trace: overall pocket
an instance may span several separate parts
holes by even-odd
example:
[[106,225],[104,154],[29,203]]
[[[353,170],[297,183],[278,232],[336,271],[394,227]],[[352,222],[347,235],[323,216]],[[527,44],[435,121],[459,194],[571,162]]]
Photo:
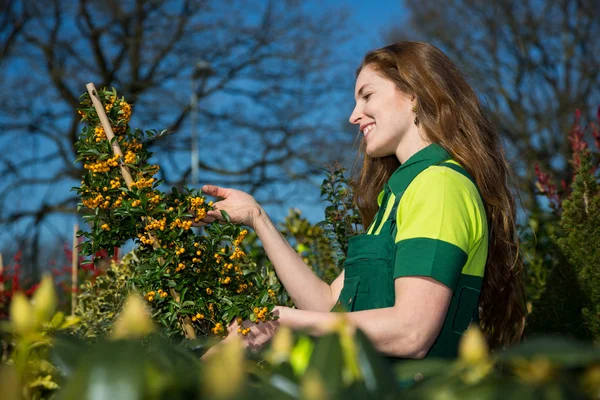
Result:
[[361,283],[361,278],[358,276],[344,278],[344,285],[340,294],[338,301],[342,308],[348,312],[357,311],[368,309],[369,301],[369,294],[370,290],[369,286]]
[[350,287],[348,288],[357,298],[351,302],[358,303],[353,310],[386,308],[393,306],[395,302],[395,292],[393,274],[393,267],[391,262],[388,258],[380,257],[368,257],[364,258],[355,258],[346,262],[346,271],[352,271],[352,275],[344,280],[344,286],[358,285],[356,288]]
[[467,329],[472,321],[477,319],[478,307],[478,301],[480,294],[480,290],[464,286],[460,291],[455,314],[452,323],[452,328],[455,334],[463,334]]

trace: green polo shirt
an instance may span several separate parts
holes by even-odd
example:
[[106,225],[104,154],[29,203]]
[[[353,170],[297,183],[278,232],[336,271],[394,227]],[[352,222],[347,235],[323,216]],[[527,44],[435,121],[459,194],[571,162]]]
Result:
[[[382,190],[378,197],[379,211],[366,233],[372,235],[383,234],[382,229],[384,223],[389,218],[397,195],[401,195],[396,217],[397,229],[394,240],[396,247],[395,251],[394,278],[409,276],[425,276],[433,278],[450,288],[455,295],[465,287],[476,292],[477,298],[481,288],[488,251],[488,229],[485,208],[476,186],[472,178],[447,166],[432,165],[414,177],[414,171],[419,163],[442,159],[446,163],[458,165],[442,147],[436,144],[432,144],[416,153],[393,173],[387,182],[388,190]],[[466,327],[461,326],[458,331]]]

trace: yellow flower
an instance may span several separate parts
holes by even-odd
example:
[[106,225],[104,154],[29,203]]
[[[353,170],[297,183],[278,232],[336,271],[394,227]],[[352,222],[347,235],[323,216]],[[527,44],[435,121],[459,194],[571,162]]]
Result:
[[458,350],[460,359],[470,364],[477,364],[487,360],[488,356],[488,349],[486,341],[480,329],[476,325],[471,325],[459,343],[459,348]]
[[150,316],[150,312],[139,295],[134,294],[130,294],[127,298],[120,314],[120,318],[116,322],[114,330],[111,337],[115,339],[132,338],[142,338],[154,330],[154,326]]
[[33,314],[33,308],[25,295],[20,292],[16,292],[13,297],[10,306],[10,311],[11,325],[14,331],[19,334],[25,334],[34,330],[36,325],[36,321]]

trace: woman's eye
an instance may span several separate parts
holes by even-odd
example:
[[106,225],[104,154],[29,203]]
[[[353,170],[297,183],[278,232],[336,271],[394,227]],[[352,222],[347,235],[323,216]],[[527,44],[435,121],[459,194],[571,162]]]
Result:
[[369,94],[365,94],[363,97],[364,100],[366,101],[370,98],[371,94],[372,93],[367,93]]

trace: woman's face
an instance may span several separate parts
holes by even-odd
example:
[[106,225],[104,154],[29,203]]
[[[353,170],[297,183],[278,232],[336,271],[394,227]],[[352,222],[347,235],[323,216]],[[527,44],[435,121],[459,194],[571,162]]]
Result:
[[382,157],[397,154],[403,143],[410,140],[409,136],[416,132],[414,122],[415,115],[412,109],[411,98],[399,91],[393,82],[384,78],[374,70],[371,66],[367,65],[361,71],[356,81],[355,92],[356,105],[349,119],[350,123],[358,125],[361,132],[365,137],[366,145],[366,153],[371,157]]

